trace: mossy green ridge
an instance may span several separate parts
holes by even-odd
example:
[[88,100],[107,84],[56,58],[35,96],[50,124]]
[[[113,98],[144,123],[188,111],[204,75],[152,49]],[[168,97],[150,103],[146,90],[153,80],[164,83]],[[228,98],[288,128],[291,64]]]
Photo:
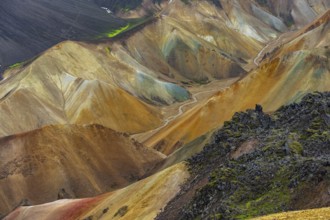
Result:
[[31,58],[20,62],[18,62],[8,66],[8,67],[5,68],[7,69],[21,68],[27,65],[36,59],[38,56],[35,56]]
[[128,29],[128,28],[132,25],[128,24],[127,25],[118,29],[114,30],[109,33],[107,33],[107,37],[111,38],[116,36]]
[[31,58],[27,60],[15,63],[9,66],[8,69],[18,68],[23,67],[29,63],[36,59],[36,57],[32,57],[34,58]]
[[182,187],[182,191],[172,200],[158,217],[158,219],[165,219],[169,217],[177,219],[247,219],[257,216],[286,211],[330,206],[330,196],[328,192],[330,185],[330,92],[320,93],[316,92],[305,96],[300,103],[295,103],[282,107],[271,115],[263,113],[259,105],[255,110],[249,110],[235,114],[231,121],[225,122],[223,128],[214,133],[212,140],[205,146],[202,152],[188,159],[191,175],[191,179]]
[[19,62],[14,64],[13,64],[9,66],[10,69],[13,68],[19,67],[23,65],[25,63],[23,62]]
[[127,24],[124,26],[120,27],[116,29],[111,29],[107,32],[100,34],[97,38],[97,39],[102,38],[113,38],[118,37],[129,31],[133,30],[139,27],[141,27],[151,21],[155,18],[153,15],[149,15],[149,16],[141,18],[135,19],[131,19],[127,20]]

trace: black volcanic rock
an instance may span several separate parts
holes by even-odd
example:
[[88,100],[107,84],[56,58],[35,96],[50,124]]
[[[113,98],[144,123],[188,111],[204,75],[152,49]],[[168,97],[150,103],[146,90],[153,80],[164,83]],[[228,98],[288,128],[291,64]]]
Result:
[[59,42],[70,39],[79,40],[94,38],[101,33],[126,25],[126,21],[115,17],[102,8],[93,1],[83,0],[58,0],[54,1],[48,0],[2,0],[0,6],[0,71],[12,64],[29,59],[46,49]]
[[262,112],[259,107],[255,110],[249,110],[245,112],[236,113],[230,121],[225,123],[222,129],[214,133],[212,141],[206,145],[203,151],[188,160],[191,176],[190,180],[183,186],[181,192],[172,200],[158,217],[158,219],[244,219],[267,214],[286,211],[330,206],[330,195],[328,191],[330,187],[330,127],[328,121],[330,113],[330,92],[324,93],[314,93],[306,95],[300,103],[295,103],[282,107],[272,115],[268,115]]

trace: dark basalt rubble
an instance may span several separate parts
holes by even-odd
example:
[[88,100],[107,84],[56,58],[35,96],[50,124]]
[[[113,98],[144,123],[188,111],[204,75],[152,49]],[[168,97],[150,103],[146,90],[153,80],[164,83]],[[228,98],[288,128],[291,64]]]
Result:
[[212,141],[204,147],[203,151],[188,160],[191,177],[183,187],[181,191],[158,216],[157,219],[244,219],[256,216],[285,211],[330,206],[330,92],[321,93],[315,92],[305,96],[300,103],[295,103],[282,107],[271,115],[263,113],[261,106],[257,105],[255,110],[249,110],[235,114],[231,121],[225,122],[223,128],[214,133]]

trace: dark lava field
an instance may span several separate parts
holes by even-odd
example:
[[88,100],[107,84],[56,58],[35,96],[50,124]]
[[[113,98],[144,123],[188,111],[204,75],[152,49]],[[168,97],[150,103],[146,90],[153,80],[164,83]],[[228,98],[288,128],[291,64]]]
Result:
[[[100,34],[125,25],[125,21],[114,16],[101,7],[103,2],[87,0],[58,0],[54,1],[44,0],[2,0],[0,6],[0,72],[10,65],[30,59],[51,46],[64,40],[80,40],[96,38]],[[111,7],[111,4],[106,5]]]

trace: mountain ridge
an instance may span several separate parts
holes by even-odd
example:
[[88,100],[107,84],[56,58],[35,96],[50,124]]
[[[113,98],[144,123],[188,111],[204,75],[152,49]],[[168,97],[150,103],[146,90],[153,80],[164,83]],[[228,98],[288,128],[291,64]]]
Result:
[[[325,17],[328,19],[321,25],[303,35],[302,35],[311,42],[295,41],[289,41],[276,50],[275,56],[271,56],[256,69],[252,70],[249,74],[228,88],[211,97],[208,101],[192,109],[180,118],[177,119],[154,135],[143,141],[147,146],[158,148],[167,154],[173,152],[177,143],[181,142],[186,143],[201,135],[212,127],[213,128],[220,126],[224,121],[229,119],[235,111],[233,107],[239,110],[253,107],[257,103],[265,105],[266,111],[273,111],[287,102],[296,100],[303,96],[304,91],[309,92],[316,91],[327,91],[330,86],[328,77],[330,68],[326,57],[328,44],[326,40],[329,35],[328,23],[330,10],[328,10]],[[189,133],[177,132],[178,129],[189,131]],[[240,99],[240,102],[233,102],[233,99]],[[318,40],[319,35],[325,40]],[[213,111],[219,111],[223,113],[217,114]],[[260,91],[266,91],[261,96]],[[280,91],[284,95],[278,95]],[[322,34],[322,30],[327,31]],[[318,46],[314,50],[313,46]],[[320,73],[315,76],[315,72]],[[292,85],[292,91],[289,90]],[[284,82],[288,82],[287,86]],[[298,78],[297,74],[301,75]]]
[[[330,84],[329,46],[330,32],[330,3],[326,0],[201,0],[140,1],[92,0],[80,5],[84,0],[68,0],[65,5],[76,4],[75,9],[84,8],[82,17],[73,23],[86,32],[87,40],[76,41],[73,35],[67,40],[54,45],[27,62],[15,64],[6,70],[0,83],[0,215],[11,212],[5,219],[43,219],[47,220],[68,219],[153,219],[164,216],[176,215],[174,219],[187,218],[248,218],[278,212],[328,206],[327,129],[329,125],[328,100]],[[25,0],[26,6],[33,3],[40,12],[32,18],[38,23],[39,16],[49,10],[64,13],[54,30],[70,20],[76,12],[70,7],[61,8],[63,1],[51,2],[47,0]],[[314,210],[286,214],[297,216],[315,214]],[[32,34],[52,40],[39,28]],[[88,25],[99,19],[98,30],[90,30]],[[14,33],[23,33],[33,38],[24,28]],[[96,40],[89,41],[90,33],[98,35]],[[23,48],[14,52],[29,56]],[[26,14],[31,17],[30,11],[27,6]],[[116,22],[109,29],[107,23]],[[179,211],[183,204],[187,211]],[[39,8],[39,3],[47,8]],[[51,20],[52,15],[44,17]],[[0,48],[0,66],[2,52]]]
[[[57,199],[93,196],[120,188],[149,175],[152,168],[165,158],[160,153],[146,147],[135,141],[130,139],[128,134],[117,132],[99,125],[88,125],[84,126],[74,125],[53,125],[24,133],[0,138],[1,154],[0,184],[1,188],[0,210],[2,214],[8,212],[23,200],[27,201],[26,204],[34,205],[53,201]],[[14,194],[12,190],[13,186],[26,185]]]

